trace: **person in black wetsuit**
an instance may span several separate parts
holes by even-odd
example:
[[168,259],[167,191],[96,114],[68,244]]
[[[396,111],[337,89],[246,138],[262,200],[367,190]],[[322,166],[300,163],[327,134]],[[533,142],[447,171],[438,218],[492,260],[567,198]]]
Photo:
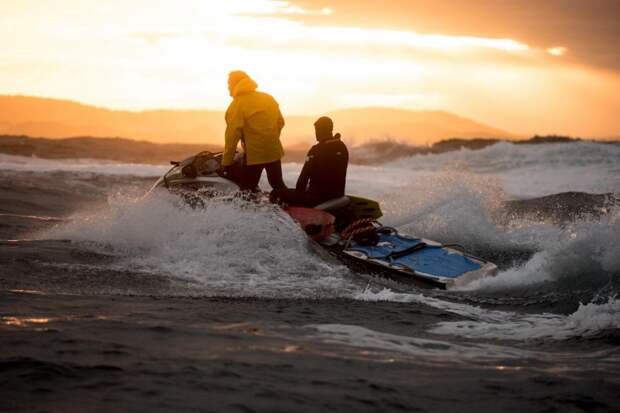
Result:
[[332,199],[345,196],[346,173],[348,165],[349,155],[346,145],[341,141],[340,134],[333,135],[333,121],[328,117],[321,117],[314,124],[317,143],[309,150],[303,168],[297,181],[296,189],[277,189],[272,194],[272,199],[279,202],[299,206],[312,207]]

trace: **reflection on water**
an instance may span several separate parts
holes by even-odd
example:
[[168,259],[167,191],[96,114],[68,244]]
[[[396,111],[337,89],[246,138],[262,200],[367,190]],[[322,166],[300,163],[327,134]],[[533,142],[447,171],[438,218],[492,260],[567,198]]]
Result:
[[20,289],[10,289],[9,292],[13,293],[28,294],[45,295],[45,293],[41,291],[36,290]]
[[49,318],[42,318],[18,317],[6,316],[0,318],[0,323],[5,325],[10,326],[26,327],[33,324],[47,324],[52,320]]
[[16,316],[4,316],[0,317],[0,325],[19,327],[27,327],[34,325],[48,324],[53,322],[66,321],[97,320],[95,321],[109,320],[109,317],[101,315],[93,316],[90,315],[86,316],[74,316],[52,317],[30,317],[26,316],[22,317]]

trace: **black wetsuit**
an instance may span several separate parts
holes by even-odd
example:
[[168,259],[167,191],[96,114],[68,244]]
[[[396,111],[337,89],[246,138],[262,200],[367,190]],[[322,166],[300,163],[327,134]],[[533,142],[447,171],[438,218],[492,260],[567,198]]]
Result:
[[317,143],[309,151],[295,189],[289,189],[277,191],[279,199],[287,204],[311,207],[335,198],[345,196],[346,174],[349,157],[347,147],[338,137]]

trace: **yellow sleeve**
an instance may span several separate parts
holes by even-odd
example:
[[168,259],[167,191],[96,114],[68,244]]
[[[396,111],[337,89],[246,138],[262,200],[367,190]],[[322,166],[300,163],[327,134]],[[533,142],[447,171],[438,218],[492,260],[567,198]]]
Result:
[[227,166],[233,164],[235,152],[239,141],[242,137],[243,133],[244,119],[243,111],[239,99],[234,99],[231,103],[226,112],[225,119],[227,124],[225,134],[225,142],[222,162],[222,166]]

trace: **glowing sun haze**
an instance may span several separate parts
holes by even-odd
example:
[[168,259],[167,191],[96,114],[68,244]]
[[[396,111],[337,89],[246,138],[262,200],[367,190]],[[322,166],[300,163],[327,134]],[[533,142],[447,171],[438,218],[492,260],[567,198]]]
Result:
[[[551,37],[547,45],[518,30],[474,32],[467,9],[456,9],[443,20],[447,25],[417,28],[385,15],[383,2],[230,0],[224,1],[180,0],[5,0],[0,3],[0,94],[20,94],[70,99],[106,107],[129,109],[166,108],[195,108],[224,109],[230,101],[225,81],[229,70],[244,69],[256,79],[261,89],[277,97],[285,114],[316,114],[339,108],[378,106],[449,111],[516,133],[561,133],[599,137],[620,135],[620,75],[617,67],[590,63],[571,47],[575,38]],[[414,21],[420,2],[400,1],[398,12]],[[438,21],[452,9],[436,10],[431,1],[426,12]],[[617,38],[609,38],[609,49],[618,48]],[[355,4],[359,19],[348,10]],[[533,11],[539,2],[531,1]]]

